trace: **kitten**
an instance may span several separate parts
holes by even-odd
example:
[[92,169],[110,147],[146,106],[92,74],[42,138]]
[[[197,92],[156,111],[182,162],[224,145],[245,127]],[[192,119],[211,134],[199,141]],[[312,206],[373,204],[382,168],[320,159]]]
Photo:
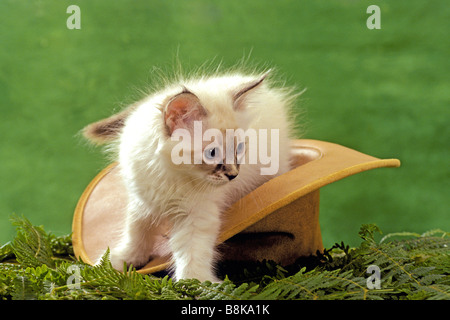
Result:
[[[292,124],[288,112],[294,96],[286,89],[269,87],[267,73],[243,75],[239,71],[187,79],[180,79],[113,116],[90,125],[84,129],[85,136],[95,142],[110,143],[117,148],[119,166],[128,194],[129,201],[126,216],[125,230],[119,245],[111,250],[111,262],[116,269],[122,270],[124,262],[136,267],[146,265],[156,242],[148,231],[164,218],[169,218],[171,228],[168,240],[174,266],[175,279],[194,278],[201,280],[219,281],[214,274],[215,247],[221,224],[221,213],[234,202],[271,178],[289,170],[289,148]],[[253,133],[263,140],[266,131],[266,141],[271,132],[271,143],[255,142]],[[263,170],[268,168],[268,155],[272,156],[274,170],[264,174]],[[260,153],[256,162],[254,149],[260,147],[265,153]],[[182,139],[186,134],[197,137],[193,139]],[[210,139],[198,140],[199,133],[203,138],[208,134]],[[235,134],[227,134],[227,129]]]

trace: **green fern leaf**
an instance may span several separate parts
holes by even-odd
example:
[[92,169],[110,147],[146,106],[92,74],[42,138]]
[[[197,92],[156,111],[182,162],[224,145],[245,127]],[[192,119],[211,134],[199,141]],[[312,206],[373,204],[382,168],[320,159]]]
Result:
[[11,245],[11,247],[17,259],[22,265],[32,267],[44,264],[50,267],[54,267],[53,255],[51,249],[51,247],[45,232],[41,227],[34,226],[25,218],[20,218],[14,215],[11,219],[17,228],[17,235]]

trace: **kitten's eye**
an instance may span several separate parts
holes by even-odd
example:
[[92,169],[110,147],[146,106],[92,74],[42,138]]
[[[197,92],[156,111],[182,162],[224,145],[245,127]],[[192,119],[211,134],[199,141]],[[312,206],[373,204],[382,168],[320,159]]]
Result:
[[245,144],[242,142],[240,142],[237,147],[236,150],[236,154],[239,155],[245,152]]
[[213,162],[217,162],[216,160],[220,158],[220,151],[218,147],[213,147],[215,148],[209,148],[204,150],[204,154],[205,162],[209,163]]

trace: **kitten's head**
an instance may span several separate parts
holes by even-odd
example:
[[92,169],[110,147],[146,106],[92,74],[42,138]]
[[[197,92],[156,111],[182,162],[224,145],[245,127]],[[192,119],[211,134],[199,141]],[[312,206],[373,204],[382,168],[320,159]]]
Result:
[[[247,148],[242,131],[246,129],[247,122],[245,114],[246,106],[251,98],[251,93],[256,91],[266,77],[268,73],[255,77],[230,77],[222,81],[194,81],[183,83],[177,93],[172,92],[161,101],[158,109],[161,132],[152,132],[163,138],[165,152],[161,153],[177,172],[191,176],[195,180],[213,185],[223,185],[238,177],[241,161],[245,155]],[[90,125],[85,128],[83,133],[90,140],[101,144],[110,142],[119,141],[130,116],[141,107],[150,107],[138,103],[113,116]],[[151,121],[146,125],[154,126]]]

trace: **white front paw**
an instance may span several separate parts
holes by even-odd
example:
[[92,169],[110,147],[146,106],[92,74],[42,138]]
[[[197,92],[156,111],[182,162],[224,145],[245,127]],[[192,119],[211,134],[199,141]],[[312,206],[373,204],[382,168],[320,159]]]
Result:
[[112,250],[111,251],[110,260],[112,265],[115,270],[123,271],[125,264],[128,266],[133,265],[133,267],[138,268],[144,266],[148,262],[149,258],[145,253],[139,252],[139,250],[135,250],[131,249],[126,246],[121,246]]
[[197,279],[202,282],[207,281],[209,281],[215,283],[221,283],[222,281],[213,274],[214,273],[209,270],[205,270],[203,273],[201,270],[189,270],[189,268],[185,268],[181,270],[176,270],[175,274],[175,278],[176,280],[185,279]]
[[124,259],[124,253],[116,249],[111,251],[110,258],[111,263],[114,269],[121,271],[125,270],[124,269],[124,264],[128,262],[126,261],[128,260]]

